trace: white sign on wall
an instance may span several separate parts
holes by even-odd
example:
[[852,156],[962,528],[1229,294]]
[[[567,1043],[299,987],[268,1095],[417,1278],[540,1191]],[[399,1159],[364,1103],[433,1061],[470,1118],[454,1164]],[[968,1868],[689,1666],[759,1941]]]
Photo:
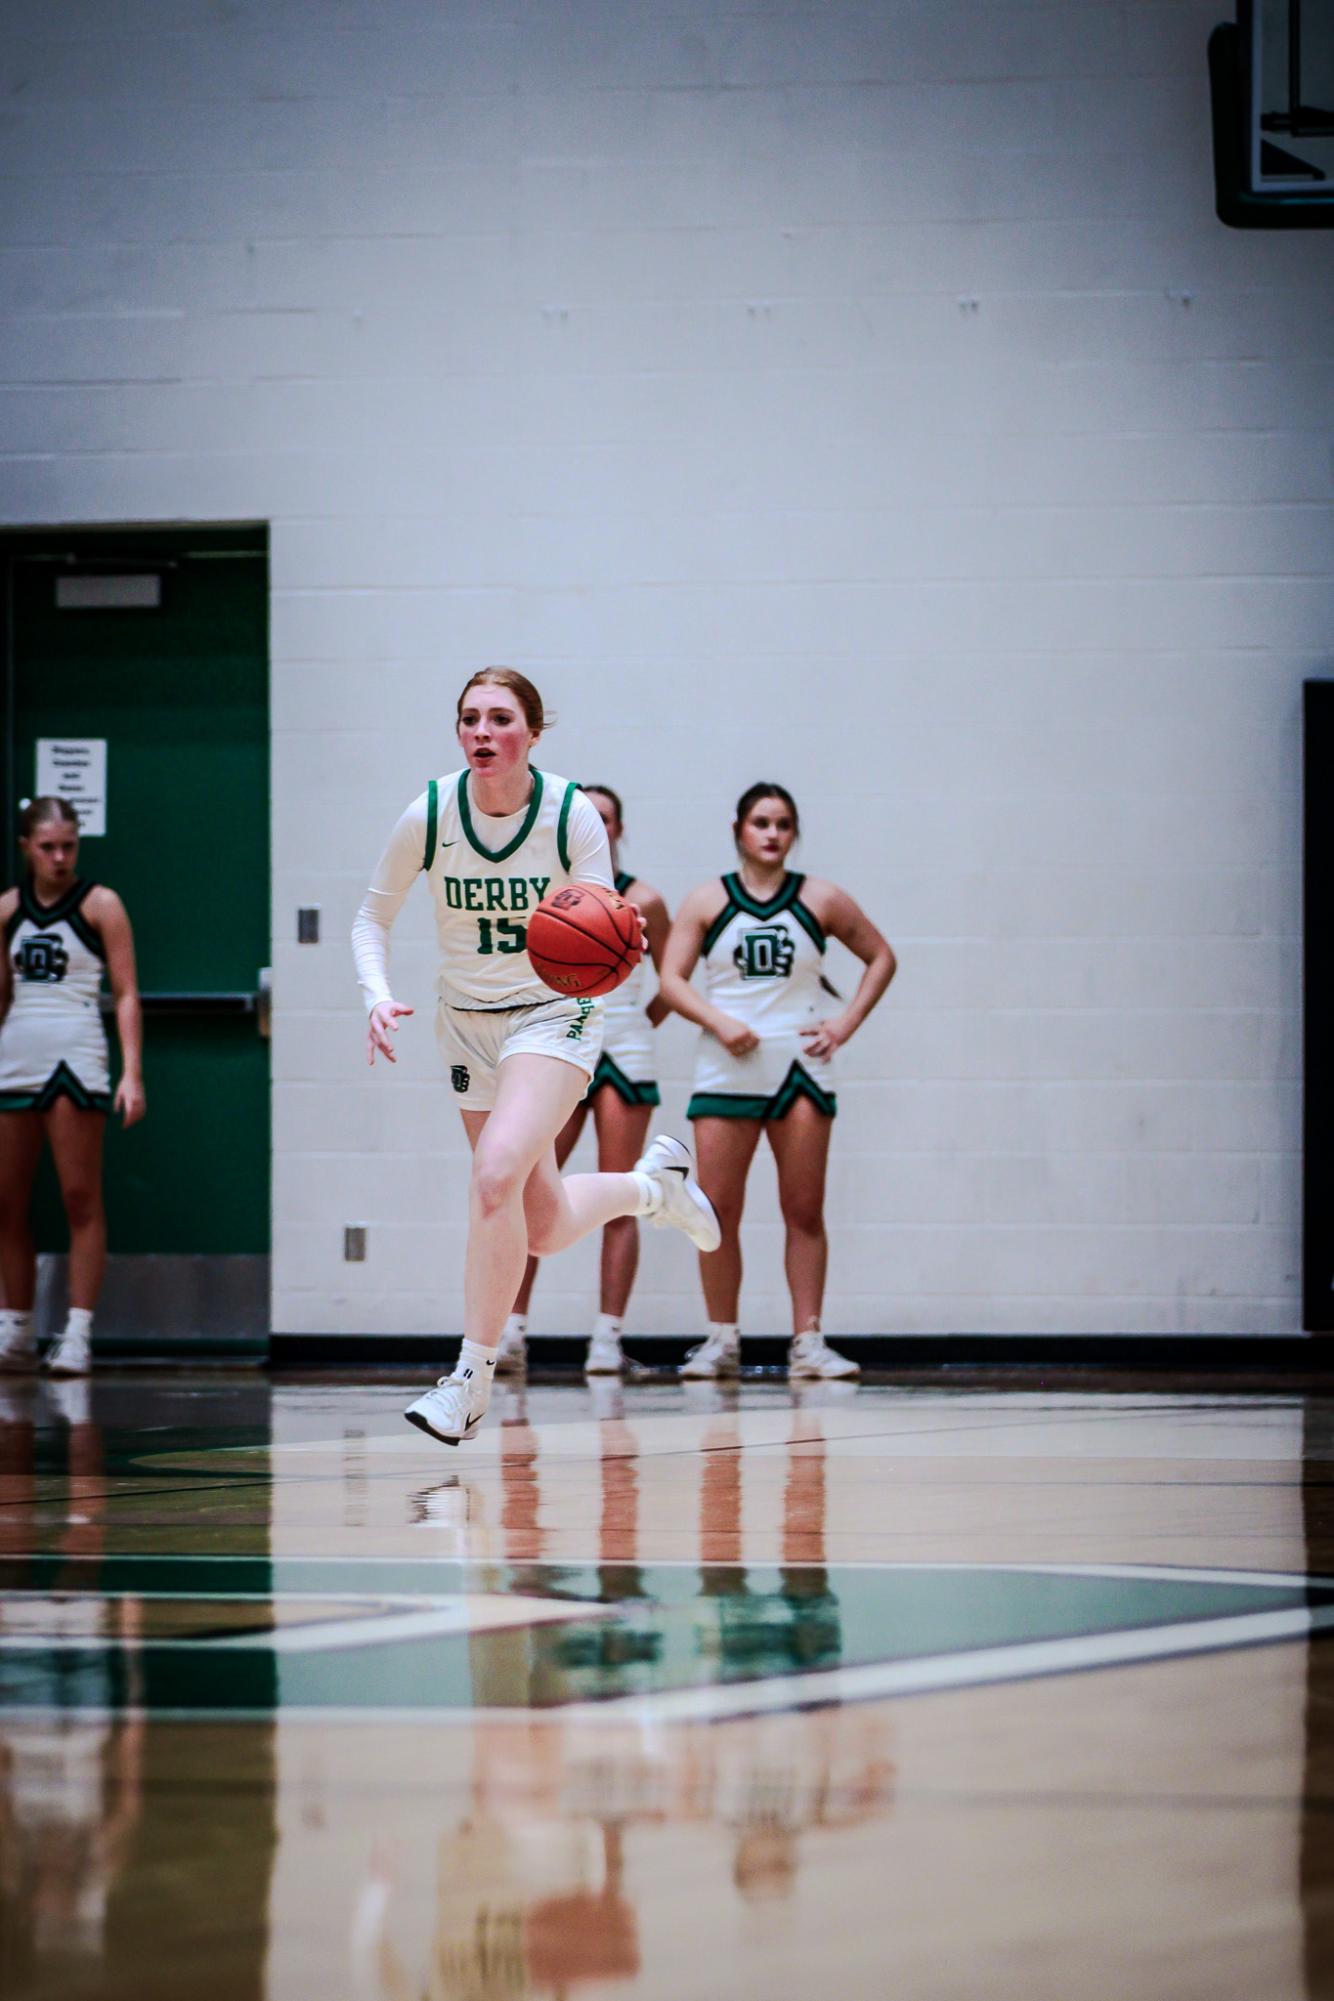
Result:
[[67,799],[77,810],[81,835],[104,836],[106,832],[107,791],[107,741],[103,739],[62,739],[37,739],[35,785],[37,795],[56,795]]

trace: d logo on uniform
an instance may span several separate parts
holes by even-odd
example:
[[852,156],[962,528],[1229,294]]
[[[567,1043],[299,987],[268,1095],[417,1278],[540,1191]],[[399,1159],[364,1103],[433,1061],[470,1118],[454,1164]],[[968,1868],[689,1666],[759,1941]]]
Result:
[[785,927],[771,926],[746,932],[735,949],[734,962],[743,979],[787,977],[791,972],[795,957],[795,945]]
[[454,1065],[451,1069],[451,1082],[454,1090],[458,1093],[466,1093],[470,1087],[470,1073],[465,1065]]
[[36,982],[60,982],[68,969],[68,952],[57,937],[39,935],[24,939],[15,959],[16,968],[22,980]]

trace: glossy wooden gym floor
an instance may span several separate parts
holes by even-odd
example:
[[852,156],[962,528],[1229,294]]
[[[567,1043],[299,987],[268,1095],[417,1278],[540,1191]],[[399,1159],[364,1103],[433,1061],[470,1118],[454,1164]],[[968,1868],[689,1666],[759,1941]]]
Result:
[[0,1994],[34,1996],[337,1997],[877,1997],[1292,1997],[1334,1992],[1334,1664],[1330,1484],[1334,1403],[1291,1392],[1212,1395],[1188,1387],[840,1386],[539,1385],[499,1392],[487,1430],[456,1454],[402,1424],[403,1384],[127,1372],[67,1386],[0,1384]]

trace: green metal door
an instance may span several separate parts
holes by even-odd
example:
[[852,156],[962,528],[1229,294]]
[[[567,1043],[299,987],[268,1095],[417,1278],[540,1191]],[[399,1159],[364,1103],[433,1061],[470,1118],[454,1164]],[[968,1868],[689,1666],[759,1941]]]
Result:
[[[255,1315],[266,1293],[270,1226],[269,1046],[263,993],[270,937],[268,780],[267,555],[264,531],[37,531],[5,538],[9,614],[10,808],[38,790],[37,745],[106,744],[105,833],[83,835],[79,873],[111,885],[125,900],[134,930],[145,1010],[146,1121],[126,1134],[111,1120],[105,1160],[112,1292],[145,1332],[192,1334]],[[49,1177],[38,1202],[40,1249],[64,1248],[63,1223]]]

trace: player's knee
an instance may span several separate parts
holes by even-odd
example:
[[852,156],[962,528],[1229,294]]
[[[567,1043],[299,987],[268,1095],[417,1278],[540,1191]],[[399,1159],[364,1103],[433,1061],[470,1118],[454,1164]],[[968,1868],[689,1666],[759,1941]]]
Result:
[[819,1199],[799,1194],[782,1200],[780,1204],[784,1224],[788,1231],[798,1235],[818,1237],[824,1234],[823,1202]]
[[71,1230],[79,1230],[93,1226],[101,1217],[101,1195],[97,1185],[80,1183],[66,1188],[63,1192],[67,1222]]
[[524,1175],[518,1163],[501,1150],[484,1154],[480,1149],[474,1157],[471,1186],[474,1204],[484,1219],[499,1214],[521,1195]]
[[721,1228],[725,1236],[735,1235],[739,1230],[744,1207],[744,1193],[719,1192],[706,1184],[706,1191],[712,1203]]

